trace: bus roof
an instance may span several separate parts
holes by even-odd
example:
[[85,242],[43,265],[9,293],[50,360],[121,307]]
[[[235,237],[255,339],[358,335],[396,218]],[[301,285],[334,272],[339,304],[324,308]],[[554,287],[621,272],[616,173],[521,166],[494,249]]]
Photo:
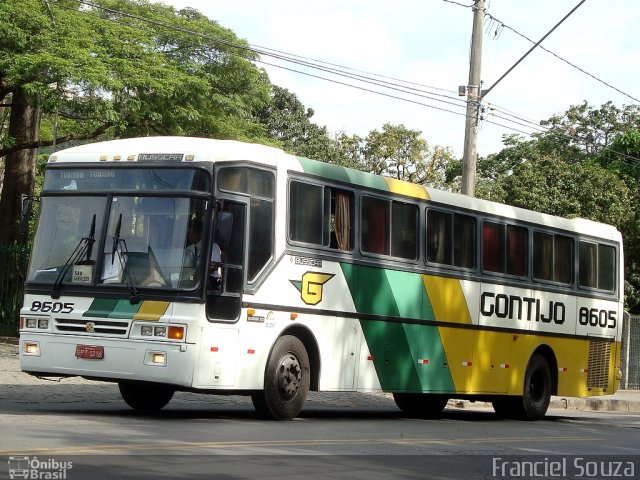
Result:
[[57,164],[67,162],[79,163],[144,162],[198,162],[251,161],[288,170],[295,170],[334,180],[353,184],[358,186],[390,192],[414,198],[427,199],[435,203],[486,214],[538,224],[613,240],[621,242],[621,236],[615,227],[581,218],[571,219],[532,211],[504,204],[480,199],[388,178],[340,166],[293,156],[273,147],[230,140],[218,140],[205,138],[170,136],[160,137],[142,137],[113,140],[82,145],[58,151],[50,156],[49,162]]
[[283,151],[273,147],[230,140],[217,140],[205,138],[170,136],[162,137],[144,137],[121,139],[93,143],[73,147],[56,152],[50,156],[49,161],[57,163],[66,162],[108,162],[117,161],[128,162],[146,161],[167,162],[175,161],[192,162],[205,161],[212,162],[230,160],[246,160],[271,163],[276,161],[277,157],[283,155]]

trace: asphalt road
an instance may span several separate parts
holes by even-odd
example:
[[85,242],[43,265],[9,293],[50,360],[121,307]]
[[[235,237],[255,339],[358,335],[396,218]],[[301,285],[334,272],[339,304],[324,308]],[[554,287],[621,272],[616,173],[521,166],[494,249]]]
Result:
[[[546,474],[546,478],[611,478],[618,469],[617,479],[640,477],[640,413],[551,410],[545,420],[534,422],[499,420],[489,408],[451,402],[440,419],[420,420],[404,417],[388,395],[312,393],[300,417],[287,423],[258,419],[248,398],[235,396],[224,397],[179,393],[165,409],[155,415],[140,415],[129,409],[119,396],[116,385],[77,379],[50,382],[31,378],[18,371],[15,358],[5,352],[0,374],[6,378],[0,385],[0,479],[28,472],[29,478],[99,479],[204,478],[224,479],[343,478],[363,479],[392,478],[537,478]],[[527,465],[528,461],[536,471],[526,471]]]

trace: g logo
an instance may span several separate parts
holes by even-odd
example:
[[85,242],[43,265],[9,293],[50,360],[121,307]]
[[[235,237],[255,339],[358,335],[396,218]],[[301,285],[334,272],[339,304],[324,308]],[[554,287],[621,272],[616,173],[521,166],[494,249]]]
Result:
[[302,277],[301,281],[290,280],[291,283],[300,291],[303,302],[308,305],[316,305],[322,301],[323,285],[336,275],[332,274],[329,274],[318,272],[307,272]]

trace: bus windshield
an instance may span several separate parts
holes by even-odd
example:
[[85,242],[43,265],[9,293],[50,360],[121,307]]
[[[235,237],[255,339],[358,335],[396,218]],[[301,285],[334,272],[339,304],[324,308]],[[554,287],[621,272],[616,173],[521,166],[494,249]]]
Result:
[[[183,194],[152,196],[155,192],[140,190],[136,195],[131,192],[97,192],[94,184],[82,195],[77,195],[78,179],[66,177],[66,185],[75,180],[73,189],[51,196],[43,193],[39,226],[35,238],[32,258],[27,278],[28,282],[50,284],[56,289],[69,285],[77,287],[121,286],[131,288],[193,289],[199,285],[198,272],[205,270],[198,268],[204,260],[202,238],[206,200],[202,198],[191,198]],[[61,178],[61,171],[55,171],[56,178]],[[64,185],[55,185],[64,191]],[[140,175],[140,179],[151,176]]]

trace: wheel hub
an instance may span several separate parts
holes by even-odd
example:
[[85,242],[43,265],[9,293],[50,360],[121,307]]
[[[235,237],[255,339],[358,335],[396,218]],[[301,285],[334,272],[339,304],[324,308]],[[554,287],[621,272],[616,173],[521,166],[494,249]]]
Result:
[[289,353],[282,357],[278,371],[278,386],[280,390],[287,399],[294,397],[300,388],[302,373],[299,361],[295,355]]

